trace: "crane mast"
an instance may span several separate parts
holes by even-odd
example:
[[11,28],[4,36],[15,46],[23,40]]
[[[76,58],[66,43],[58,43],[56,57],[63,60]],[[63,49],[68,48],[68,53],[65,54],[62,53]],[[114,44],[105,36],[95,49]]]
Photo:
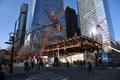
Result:
[[56,15],[52,15],[49,7],[47,3],[44,8],[44,11],[47,15],[50,21],[50,25],[47,27],[47,31],[46,32],[45,37],[41,45],[40,56],[41,57],[42,57],[45,50],[46,46],[48,42],[48,38],[50,33],[51,27],[54,23],[54,22],[57,18],[63,14],[64,14],[65,10],[62,11]]
[[[96,24],[96,29],[98,30],[99,29],[102,33],[103,35],[107,36],[105,32],[100,25],[101,24],[107,19],[105,17],[104,19],[100,21],[100,22]],[[119,53],[120,53],[120,50],[117,49],[111,46],[110,45],[109,43],[105,44],[107,43],[97,41],[100,43],[105,47],[106,47],[115,51]]]

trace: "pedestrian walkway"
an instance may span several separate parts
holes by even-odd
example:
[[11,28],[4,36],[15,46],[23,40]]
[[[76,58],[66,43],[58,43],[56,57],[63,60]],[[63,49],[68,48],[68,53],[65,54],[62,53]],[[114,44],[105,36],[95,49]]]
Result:
[[[18,63],[20,64],[14,64],[13,71],[13,73],[11,75],[9,72],[9,67],[8,66],[4,68],[5,75],[7,76],[12,75],[16,75],[25,74],[24,68],[24,64],[22,63]],[[74,72],[73,68],[76,69],[81,70],[80,68],[74,67],[72,68],[71,66],[71,68],[61,67],[50,67],[52,68],[48,70],[55,71],[53,70],[58,70],[58,71],[62,69],[63,70],[67,71],[66,74],[69,70],[72,74],[72,70]],[[29,72],[30,74],[33,73],[37,73],[41,71],[38,71],[37,66],[35,68],[30,70]],[[103,69],[101,68],[94,68],[97,69]],[[49,68],[45,68],[43,70],[47,69]],[[84,69],[83,68],[83,70],[84,70]]]
[[5,70],[6,80],[17,80],[15,79],[20,80],[81,80],[79,79],[84,80],[92,80],[90,79],[94,80],[92,79],[97,80],[109,80],[107,79],[112,80],[120,80],[119,76],[120,72],[120,71],[119,67],[118,69],[114,68],[98,68],[96,67],[92,70],[94,70],[95,75],[92,75],[88,76],[88,71],[87,69],[83,69],[76,67],[72,67],[68,68],[64,67],[56,67],[44,68],[41,70],[39,72],[37,67],[36,67],[33,69],[29,71],[29,75],[25,75],[24,66],[23,64],[18,64],[20,65],[14,64],[13,73],[14,74],[9,74],[9,67],[7,67],[3,70]]
[[42,72],[38,74],[30,74],[28,78],[24,80],[68,80],[68,78],[63,76],[59,74],[56,74],[52,72],[48,71],[43,71],[45,72]]
[[27,75],[20,75],[12,76],[8,76],[7,75],[6,80],[17,80],[15,79],[20,80],[120,80],[119,73],[120,75],[120,70],[118,69],[101,69],[97,68],[99,69],[94,69],[94,71],[95,75],[92,75],[92,74],[88,76],[88,72],[87,69],[74,68],[70,68],[56,67],[52,67],[54,68],[46,69],[45,69],[39,72],[32,73],[26,76]]
[[[16,75],[20,75],[25,74],[24,68],[24,64],[22,63],[16,64],[18,63],[14,64],[13,69],[13,73],[11,75],[9,72],[10,68],[7,66],[3,68],[4,72],[5,72],[5,76]],[[32,69],[28,72],[31,73],[35,73],[40,72],[36,69],[38,68],[33,68],[35,69]]]

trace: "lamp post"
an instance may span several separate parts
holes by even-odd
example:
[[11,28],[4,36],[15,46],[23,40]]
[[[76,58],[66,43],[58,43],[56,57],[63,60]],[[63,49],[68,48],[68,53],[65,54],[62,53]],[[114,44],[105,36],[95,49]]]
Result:
[[[10,36],[9,42],[4,42],[7,44],[12,44],[11,52],[10,59],[10,68],[9,73],[12,74],[13,72],[13,58],[14,46],[14,33],[11,33],[9,34]],[[13,36],[10,35],[13,34]]]
[[[15,20],[14,32],[9,34],[11,35],[12,33],[12,39],[8,41],[11,41],[9,42],[4,42],[7,44],[12,44],[11,52],[10,59],[11,57],[10,64],[10,69],[9,73],[13,73],[13,57],[15,45],[16,39],[16,30],[18,19],[19,21],[20,19],[19,24],[22,24],[22,22],[27,19],[27,13],[26,13],[28,9],[28,4],[26,4],[24,3],[21,7],[20,14],[16,21]],[[23,14],[24,14],[24,15],[23,16]],[[26,22],[27,21],[25,21],[25,22]],[[18,38],[18,40],[19,40],[19,39]]]
[[15,45],[16,39],[15,41],[16,37],[16,31],[17,23],[20,19],[22,14],[25,14],[27,12],[23,10],[15,22],[14,30],[12,39],[13,45],[12,43],[11,55],[10,68],[10,69],[9,73],[13,73],[13,56]]
[[10,64],[10,69],[9,73],[13,73],[13,58],[14,46],[14,35],[13,38],[13,42],[11,52],[11,57],[10,55],[11,59]]
[[17,23],[19,19],[19,16],[18,18],[15,22],[14,32],[12,38],[12,40],[13,44],[12,42],[11,54],[10,59],[11,57],[10,65],[10,69],[9,73],[11,73],[12,75],[13,71],[13,57],[14,51],[15,41],[16,33],[16,29]]
[[11,52],[10,59],[10,68],[9,73],[12,74],[13,72],[13,59],[14,49],[15,43],[16,31],[17,22],[18,22],[20,15],[15,22],[14,31],[15,32],[11,33],[13,32],[9,33],[10,37],[9,42],[4,42],[7,44],[12,44]]

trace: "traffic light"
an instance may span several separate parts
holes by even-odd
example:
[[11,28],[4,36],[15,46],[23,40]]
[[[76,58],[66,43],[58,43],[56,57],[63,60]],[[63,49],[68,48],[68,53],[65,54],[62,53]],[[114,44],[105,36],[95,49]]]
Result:
[[56,24],[55,26],[55,30],[58,31],[59,31],[59,24]]
[[58,24],[55,25],[55,30],[58,31],[62,32],[60,31],[62,31],[62,26],[61,26]]
[[60,26],[59,31],[62,32],[62,26]]

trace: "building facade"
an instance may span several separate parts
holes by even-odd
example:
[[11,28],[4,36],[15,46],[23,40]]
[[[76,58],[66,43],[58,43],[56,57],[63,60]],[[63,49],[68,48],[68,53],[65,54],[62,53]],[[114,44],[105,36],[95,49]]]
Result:
[[73,9],[69,7],[67,7],[65,11],[65,16],[66,24],[66,28],[67,38],[69,38],[75,36],[75,34],[80,35],[80,29],[78,29],[78,24],[77,15],[74,9]]
[[[47,10],[49,14],[55,13],[54,14],[54,16],[58,14],[62,11],[64,10],[63,5],[63,0],[34,0],[33,5],[33,18],[31,27],[31,31],[36,30],[38,30],[31,34],[31,41],[34,45],[35,44],[39,43],[39,46],[41,42],[42,43],[45,37],[46,31],[47,33],[47,28],[41,28],[50,24],[50,20],[48,16],[45,12],[44,9],[45,9],[45,5],[49,5],[48,6]],[[51,28],[50,33],[48,39],[49,41],[47,42],[54,41],[56,39],[62,39],[66,37],[65,26],[65,21],[64,14],[63,14],[59,16],[56,21],[61,25],[63,30],[61,31],[63,32],[59,32],[55,30],[55,25],[52,25]]]
[[15,38],[15,47],[19,49],[22,47],[25,41],[26,27],[27,18],[28,8],[28,4],[24,4],[26,3],[22,4],[20,12],[20,14],[15,24],[15,26],[17,26],[17,22],[18,20],[18,27]]
[[111,43],[115,44],[115,40],[112,26],[111,18],[109,10],[108,0],[78,0],[78,10],[80,22],[81,34],[82,35],[83,35],[93,38],[97,40],[99,40],[105,43]]

